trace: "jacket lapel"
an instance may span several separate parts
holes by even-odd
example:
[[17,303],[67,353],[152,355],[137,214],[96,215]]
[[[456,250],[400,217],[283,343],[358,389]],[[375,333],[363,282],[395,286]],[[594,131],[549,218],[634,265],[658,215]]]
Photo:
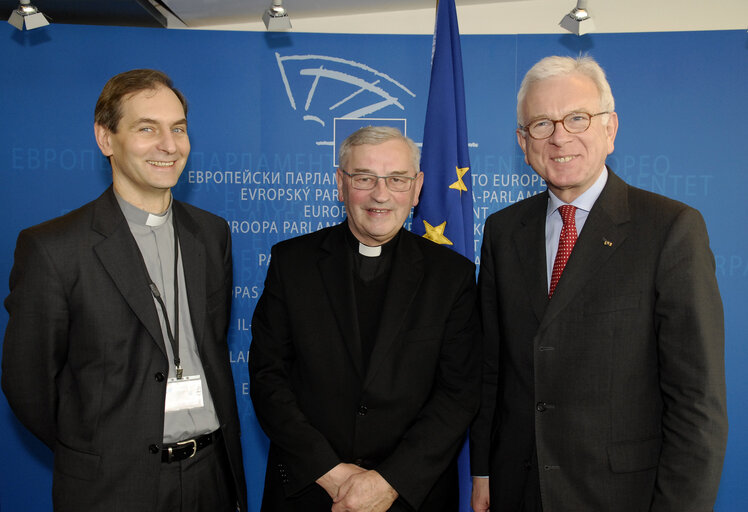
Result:
[[403,322],[409,313],[410,308],[423,278],[422,254],[414,239],[415,235],[403,229],[392,259],[392,265],[379,328],[370,361],[364,384],[365,387],[372,381],[383,361],[387,359],[389,351],[393,348],[394,343],[402,328]]
[[143,266],[140,253],[126,220],[116,200],[112,186],[96,200],[91,228],[105,238],[94,246],[94,250],[105,269],[134,313],[166,356],[166,351],[158,317]]
[[608,169],[608,182],[590,212],[561,277],[552,299],[549,303],[540,328],[541,330],[547,325],[565,308],[574,300],[590,279],[595,277],[597,269],[616,252],[628,235],[630,215],[627,198],[627,185]]
[[338,227],[331,230],[321,245],[322,252],[318,264],[321,280],[324,286],[339,328],[342,340],[360,377],[363,378],[362,363],[362,350],[355,301],[352,277],[352,264],[346,244],[345,235],[346,225],[342,224]]
[[[537,196],[525,213],[513,238],[518,260],[519,260],[526,286],[524,288],[528,296],[534,313],[540,322],[543,318],[547,304],[547,273],[545,243],[545,222],[548,196],[546,192]],[[528,253],[528,248],[532,248]]]

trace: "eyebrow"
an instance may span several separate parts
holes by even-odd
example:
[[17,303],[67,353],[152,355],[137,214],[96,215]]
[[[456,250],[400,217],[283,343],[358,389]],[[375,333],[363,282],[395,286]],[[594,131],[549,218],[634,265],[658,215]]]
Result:
[[[578,113],[585,113],[589,114],[588,109],[580,108],[574,109],[568,111],[561,116],[564,117],[571,114]],[[541,119],[551,119],[553,116],[547,113],[542,113],[544,114],[539,114],[535,116],[530,116],[530,121]]]
[[[356,168],[352,170],[352,173],[359,173],[376,175],[378,176],[375,172],[369,169],[363,168]],[[383,176],[402,175],[407,175],[409,171],[403,170],[395,170],[390,173]]]
[[[132,126],[136,126],[140,124],[160,124],[160,122],[154,119],[150,118],[140,118],[132,123]],[[169,126],[187,125],[187,122],[186,118],[183,118],[174,122]]]

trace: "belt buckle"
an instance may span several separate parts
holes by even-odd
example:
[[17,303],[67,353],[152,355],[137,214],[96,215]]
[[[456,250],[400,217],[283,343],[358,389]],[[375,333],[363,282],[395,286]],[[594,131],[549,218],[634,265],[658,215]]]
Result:
[[177,442],[176,444],[181,446],[188,445],[192,444],[192,453],[186,458],[191,458],[195,456],[197,449],[197,444],[195,439],[191,439],[185,441]]

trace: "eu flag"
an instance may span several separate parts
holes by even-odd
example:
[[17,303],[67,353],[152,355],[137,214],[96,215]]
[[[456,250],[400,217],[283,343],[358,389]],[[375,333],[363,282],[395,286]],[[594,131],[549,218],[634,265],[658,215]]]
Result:
[[468,150],[462,60],[458,24],[454,0],[440,0],[437,7],[436,24],[433,43],[432,66],[421,159],[421,169],[424,173],[424,181],[419,203],[415,209],[412,230],[435,242],[446,245],[472,260],[474,255],[472,185]]

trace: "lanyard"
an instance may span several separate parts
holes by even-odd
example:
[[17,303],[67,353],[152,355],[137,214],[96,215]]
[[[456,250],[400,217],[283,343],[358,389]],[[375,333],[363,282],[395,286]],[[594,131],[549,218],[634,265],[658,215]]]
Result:
[[172,211],[172,222],[174,234],[174,332],[172,332],[166,306],[157,287],[153,282],[149,274],[142,255],[141,259],[146,276],[149,282],[150,291],[162,310],[166,326],[167,333],[173,352],[176,376],[178,380],[183,377],[183,368],[181,367],[179,353],[179,300],[178,277],[179,244],[178,239],[178,234],[175,211]]

